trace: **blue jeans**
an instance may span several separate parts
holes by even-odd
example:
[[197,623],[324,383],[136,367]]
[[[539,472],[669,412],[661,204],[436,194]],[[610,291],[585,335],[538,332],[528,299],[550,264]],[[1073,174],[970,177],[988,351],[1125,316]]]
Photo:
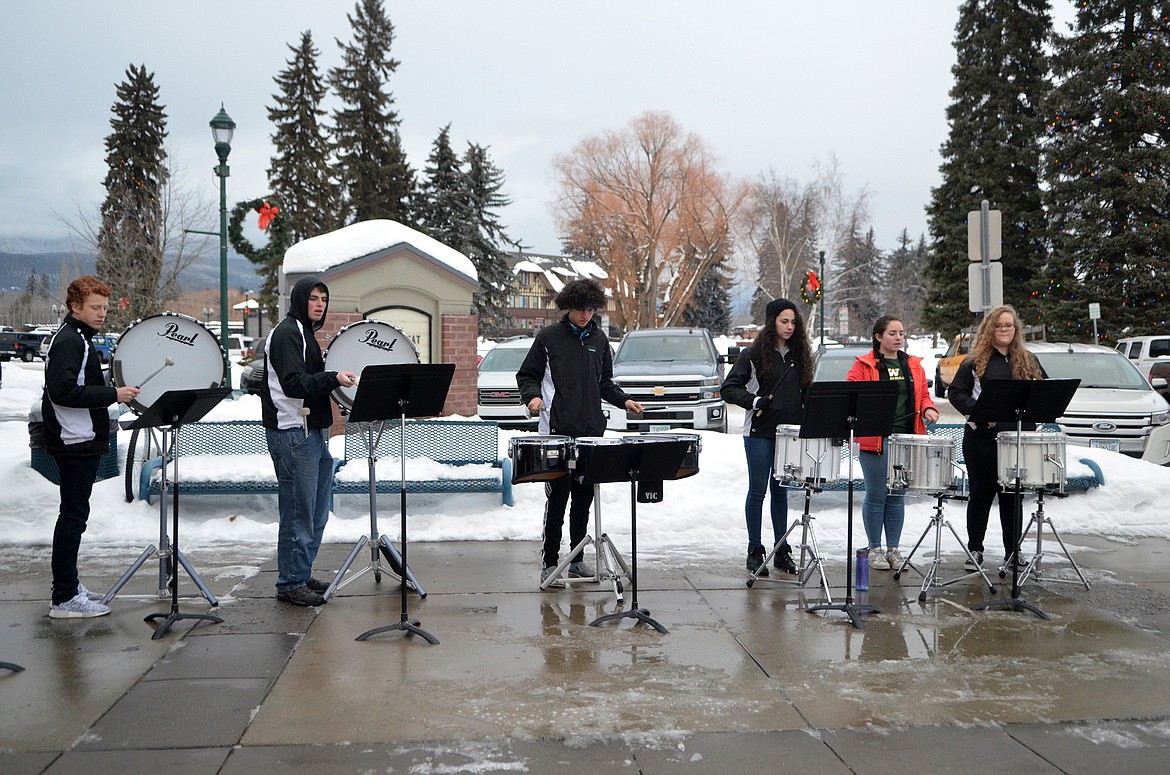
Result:
[[882,534],[884,529],[887,547],[898,548],[905,517],[905,489],[889,490],[887,486],[887,456],[863,451],[858,455],[865,483],[865,495],[862,506],[862,517],[869,548],[882,547]]
[[332,478],[333,460],[327,448],[327,429],[310,429],[307,438],[302,427],[288,430],[266,430],[267,443],[278,481],[278,501],[279,521],[277,555],[278,573],[275,586],[280,590],[289,590],[305,586],[311,573],[329,514],[329,500]]
[[764,438],[745,436],[744,441],[748,475],[748,490],[745,506],[745,513],[749,548],[762,546],[761,524],[763,503],[766,492],[770,492],[770,512],[775,544],[787,530],[788,496],[789,488],[783,487],[773,475],[775,440],[771,438]]

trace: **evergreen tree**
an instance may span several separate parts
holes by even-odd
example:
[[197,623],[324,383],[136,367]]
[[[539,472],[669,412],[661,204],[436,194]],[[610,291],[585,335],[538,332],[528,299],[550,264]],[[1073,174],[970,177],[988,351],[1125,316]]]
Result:
[[414,180],[398,132],[399,118],[393,108],[394,100],[387,88],[388,79],[400,63],[389,55],[393,39],[393,26],[384,11],[381,0],[358,0],[354,15],[347,15],[354,32],[354,41],[350,44],[337,43],[341,48],[343,65],[330,70],[328,79],[343,104],[334,114],[334,145],[337,155],[337,176],[346,197],[346,223],[385,217],[413,225],[411,202],[414,192]]
[[1005,301],[1015,304],[1026,320],[1038,320],[1039,309],[1030,292],[1047,257],[1045,223],[1039,196],[1040,145],[1045,129],[1040,106],[1048,90],[1047,63],[1042,48],[1052,28],[1049,0],[965,0],[961,6],[954,44],[957,54],[950,104],[946,112],[951,132],[942,147],[942,183],[933,190],[927,212],[932,244],[926,269],[930,285],[922,323],[949,336],[974,321],[968,307],[967,212],[979,211],[982,199],[1002,212],[1002,257]]
[[151,74],[142,66],[131,65],[126,72],[126,80],[116,87],[117,100],[113,106],[112,133],[105,139],[107,171],[103,184],[108,193],[100,209],[101,219],[97,239],[96,273],[110,286],[113,296],[109,317],[115,326],[161,311],[162,297],[175,290],[161,288],[165,215],[163,207],[164,191],[170,176],[164,144],[167,134],[164,107],[158,103],[158,89]]
[[512,325],[508,307],[508,300],[512,292],[512,274],[506,261],[507,247],[519,247],[519,243],[509,238],[499,219],[498,210],[510,204],[510,200],[502,194],[504,175],[491,159],[484,147],[470,143],[464,159],[469,187],[473,234],[470,255],[476,266],[481,288],[474,299],[479,315],[479,328],[481,336],[494,337]]
[[921,237],[915,246],[905,228],[898,236],[898,246],[887,258],[886,264],[881,274],[886,313],[900,316],[908,333],[925,333],[921,321],[926,296],[925,271],[927,256],[925,238]]
[[882,273],[886,258],[876,244],[875,233],[871,227],[862,237],[859,222],[854,219],[838,258],[838,269],[836,273],[835,304],[846,307],[848,314],[848,331],[850,335],[868,337],[873,323],[880,315],[891,314],[888,306],[889,298],[883,283]]
[[327,88],[317,70],[318,51],[313,44],[311,32],[305,31],[298,47],[288,46],[294,56],[274,79],[280,91],[274,95],[275,107],[268,108],[268,117],[276,129],[271,137],[275,150],[268,171],[269,185],[274,197],[281,202],[281,214],[291,239],[295,242],[335,229],[342,225],[340,214],[340,192],[331,174],[329,140],[321,120],[326,111],[320,107]]
[[1039,292],[1057,308],[1050,326],[1058,335],[1084,338],[1091,334],[1086,305],[1094,300],[1103,306],[1101,325],[1106,338],[1132,333],[1148,333],[1166,326],[1167,293],[1170,288],[1170,126],[1170,73],[1165,65],[1170,54],[1167,3],[1130,0],[1101,0],[1079,5],[1074,34],[1058,41],[1052,64],[1059,83],[1052,93],[1046,167],[1050,187],[1047,198],[1054,236],[1053,259],[1048,286]]
[[724,274],[724,262],[720,261],[709,269],[700,279],[693,295],[683,314],[683,323],[687,326],[707,328],[713,335],[727,334],[731,327],[731,300],[728,288],[730,282]]
[[449,133],[450,125],[443,127],[434,142],[424,170],[425,178],[419,187],[416,210],[418,228],[444,244],[465,253],[472,240],[474,231],[470,184],[468,177],[460,167],[460,160],[451,147]]

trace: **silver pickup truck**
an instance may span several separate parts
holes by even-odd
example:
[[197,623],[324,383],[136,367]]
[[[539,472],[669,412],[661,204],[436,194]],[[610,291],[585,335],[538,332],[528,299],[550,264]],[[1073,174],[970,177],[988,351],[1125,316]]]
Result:
[[640,415],[628,413],[608,404],[603,404],[608,420],[607,428],[614,431],[656,432],[678,429],[727,431],[727,409],[719,391],[722,383],[725,359],[720,358],[709,331],[701,328],[657,328],[631,331],[623,337],[614,356],[614,381],[635,400],[642,404],[645,411]]

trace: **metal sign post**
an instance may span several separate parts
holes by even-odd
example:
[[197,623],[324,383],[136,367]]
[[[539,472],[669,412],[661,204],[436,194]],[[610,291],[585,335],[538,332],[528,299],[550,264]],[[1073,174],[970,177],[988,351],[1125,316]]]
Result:
[[970,211],[967,216],[968,234],[968,260],[980,263],[969,266],[969,307],[972,312],[981,312],[985,314],[994,306],[1003,305],[1003,278],[1002,265],[997,263],[1002,255],[1002,215],[1000,210],[990,210],[988,200],[981,200],[981,211]]

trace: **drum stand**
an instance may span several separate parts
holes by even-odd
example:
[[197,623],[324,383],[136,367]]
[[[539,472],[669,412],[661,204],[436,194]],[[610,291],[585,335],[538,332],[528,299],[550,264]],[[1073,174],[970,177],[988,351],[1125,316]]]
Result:
[[[597,583],[603,580],[611,582],[618,604],[624,601],[624,587],[621,580],[623,576],[628,580],[631,574],[628,566],[607,534],[601,531],[600,485],[595,484],[593,502],[595,532],[599,537],[596,541],[588,535],[569,551],[548,577],[541,582],[540,589],[544,591],[554,585],[570,585],[578,583]],[[595,546],[595,573],[592,577],[582,578],[571,578],[564,575],[569,565],[580,556],[584,556],[584,549],[591,544]]]
[[762,577],[766,580],[772,580],[782,583],[790,583],[804,587],[815,569],[819,573],[823,592],[828,603],[832,605],[832,597],[813,528],[813,518],[810,513],[811,496],[813,492],[821,493],[822,489],[817,487],[811,482],[799,482],[795,484],[805,489],[804,508],[800,520],[794,521],[765,557],[761,566],[751,573],[746,583],[750,589],[760,577],[761,570],[767,568],[769,562],[799,525],[802,529],[802,536],[800,545],[800,560],[797,566],[796,579]]
[[[902,564],[894,573],[894,579],[898,581],[907,566],[924,577],[918,601],[925,602],[928,589],[932,587],[944,587],[967,579],[973,576],[980,576],[987,585],[991,593],[995,593],[995,588],[982,568],[975,562],[975,558],[950,523],[943,515],[943,501],[948,499],[959,500],[967,500],[967,496],[944,492],[936,493],[936,506],[930,522],[917,542],[904,559]],[[938,572],[941,561],[941,539],[943,526],[948,529],[962,548],[966,556],[978,570],[948,581],[940,581]],[[934,555],[925,574],[910,562],[932,529],[934,533]]]
[[[335,592],[368,573],[373,572],[376,583],[380,583],[384,567],[380,564],[383,556],[390,567],[385,569],[402,580],[418,593],[421,599],[428,595],[409,567],[405,566],[401,555],[387,536],[379,533],[377,521],[376,474],[376,450],[385,429],[385,421],[363,423],[366,431],[362,434],[367,450],[370,514],[370,534],[359,539],[339,569],[333,580],[322,595],[325,600],[329,600]],[[362,549],[370,546],[370,559],[368,565],[346,578],[346,574]]]
[[[1089,583],[1067,548],[1051,519],[1045,515],[1043,505],[1046,488],[1037,488],[1037,510],[1032,515],[1022,534],[1026,537],[1034,523],[1037,532],[1035,553],[1020,573],[1019,583],[1023,585],[1030,575],[1038,582],[1046,581],[1066,583],[1077,583],[1074,579],[1042,578],[1043,540],[1044,525],[1048,525],[1053,535],[1060,545],[1062,551],[1071,564],[1079,579],[1087,591],[1091,588]],[[1067,497],[1067,494],[1052,492],[1053,497]],[[1006,571],[1001,571],[1001,577],[1006,575]]]
[[[177,567],[181,566],[206,600],[213,607],[217,607],[219,602],[178,547],[178,518],[179,484],[177,457],[172,456],[180,425],[199,419],[226,395],[201,391],[168,391],[158,398],[141,417],[126,424],[125,427],[145,430],[153,436],[155,429],[159,431],[158,445],[162,462],[160,469],[160,522],[158,547],[148,546],[99,601],[107,605],[152,556],[159,560],[157,593],[148,597],[164,600],[172,589],[177,596]],[[198,393],[194,395],[177,396],[192,407],[187,412],[189,418],[178,421],[175,406],[169,407],[161,399],[172,392],[176,394]],[[173,530],[173,542],[168,535],[168,493],[172,494]],[[169,627],[172,622],[168,621],[157,629],[153,639],[158,639]],[[172,461],[175,467],[174,479],[168,483],[167,470]],[[223,622],[215,617],[206,617],[215,622]],[[173,601],[173,608],[177,613],[177,601]],[[172,413],[170,417],[164,415],[168,410]],[[181,619],[195,616],[180,615]],[[193,414],[201,410],[197,417]]]
[[[163,515],[163,526],[159,544],[165,544],[166,465],[168,453],[174,449],[181,426],[199,420],[231,391],[227,388],[207,388],[190,390],[168,390],[158,397],[143,415],[130,424],[129,428],[160,428],[162,436],[161,452],[163,456],[161,501],[160,508]],[[176,457],[173,493],[170,557],[164,564],[168,575],[172,602],[170,611],[150,614],[143,621],[151,622],[159,618],[164,619],[152,635],[152,640],[159,640],[176,621],[191,619],[222,623],[223,619],[213,615],[180,613],[178,605],[178,573],[174,563],[180,563],[213,607],[219,604],[179,550],[179,506],[178,465]],[[111,599],[117,592],[154,551],[154,547],[149,547],[102,599]],[[165,570],[160,567],[160,583]]]

